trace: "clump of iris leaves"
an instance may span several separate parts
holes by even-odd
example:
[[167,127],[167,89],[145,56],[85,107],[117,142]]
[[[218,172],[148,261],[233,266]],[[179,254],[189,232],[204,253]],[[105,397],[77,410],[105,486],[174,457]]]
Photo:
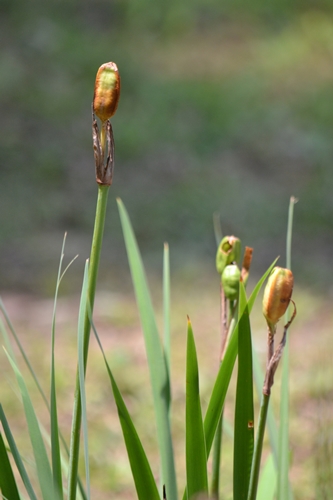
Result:
[[[89,260],[86,264],[81,294],[77,338],[77,358],[78,382],[74,398],[82,416],[82,436],[86,478],[81,478],[77,472],[78,450],[72,443],[66,444],[58,424],[56,381],[55,340],[56,309],[59,286],[67,268],[63,269],[65,238],[63,243],[56,287],[52,326],[51,373],[50,399],[46,396],[7,314],[4,303],[0,302],[3,318],[0,322],[6,353],[17,379],[34,456],[36,477],[30,478],[6,417],[4,409],[0,404],[0,418],[2,425],[0,436],[0,487],[2,498],[10,500],[28,499],[58,500],[91,499],[85,382],[89,338],[85,337],[85,322],[97,339],[109,378],[110,384],[118,412],[138,499],[143,500],[165,499],[176,500],[181,496],[185,499],[195,498],[199,493],[201,498],[218,498],[219,467],[214,471],[215,477],[210,480],[207,467],[207,462],[213,447],[214,438],[223,414],[224,403],[235,363],[237,358],[237,380],[235,400],[233,488],[233,499],[284,500],[292,498],[288,473],[289,465],[288,432],[288,343],[283,357],[280,420],[284,425],[277,426],[272,410],[268,408],[267,423],[270,449],[262,469],[257,491],[250,493],[250,479],[254,456],[255,427],[254,402],[254,385],[261,389],[264,377],[256,353],[252,348],[250,317],[254,303],[263,284],[274,266],[274,261],[257,283],[249,297],[241,282],[237,304],[237,314],[224,356],[216,376],[204,418],[200,403],[199,375],[195,342],[191,321],[188,319],[186,366],[186,395],[185,402],[186,416],[185,437],[186,485],[177,485],[171,428],[170,345],[170,273],[168,244],[164,246],[163,264],[164,332],[162,337],[158,330],[148,284],[140,253],[128,214],[122,202],[118,199],[118,206],[146,348],[155,411],[158,447],[160,456],[160,478],[155,479],[139,436],[105,354],[93,321],[93,294],[89,296]],[[29,369],[50,413],[50,428],[48,432],[41,427],[13,348],[16,342],[21,354]],[[290,205],[287,238],[287,253],[290,266],[290,250],[293,200]],[[80,436],[80,426],[73,425],[73,433]]]

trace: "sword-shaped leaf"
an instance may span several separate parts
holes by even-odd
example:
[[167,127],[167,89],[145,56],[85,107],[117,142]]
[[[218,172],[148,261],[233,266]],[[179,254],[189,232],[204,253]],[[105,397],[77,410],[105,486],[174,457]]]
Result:
[[200,493],[208,493],[207,458],[202,415],[199,391],[199,376],[196,350],[191,323],[188,319],[187,346],[186,377],[186,466],[187,488],[187,494],[189,499]]

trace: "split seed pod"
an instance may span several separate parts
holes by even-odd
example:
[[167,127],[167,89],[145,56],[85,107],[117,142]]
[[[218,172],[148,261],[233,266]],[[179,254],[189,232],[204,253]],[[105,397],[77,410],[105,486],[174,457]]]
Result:
[[113,116],[117,110],[120,94],[120,78],[117,66],[114,62],[109,62],[102,65],[98,70],[95,83],[93,103],[93,109],[96,116],[103,122],[104,122]]
[[233,301],[238,299],[239,289],[241,274],[240,270],[236,264],[231,264],[226,266],[222,274],[221,281],[225,296],[229,300]]
[[232,236],[225,236],[221,241],[218,247],[216,258],[216,268],[218,272],[221,276],[225,267],[233,262],[239,262],[240,257],[241,243],[238,237]]
[[285,314],[290,302],[292,294],[294,281],[292,272],[288,269],[279,267],[275,267],[271,273],[265,288],[263,300],[263,313],[269,328],[272,333],[275,333],[276,325],[280,318]]

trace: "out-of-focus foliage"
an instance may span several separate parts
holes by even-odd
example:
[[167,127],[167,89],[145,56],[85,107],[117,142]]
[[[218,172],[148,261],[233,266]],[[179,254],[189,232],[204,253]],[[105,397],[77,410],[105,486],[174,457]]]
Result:
[[41,272],[48,263],[54,272],[64,231],[68,230],[73,252],[87,256],[96,196],[92,148],[90,108],[96,71],[103,62],[112,60],[117,63],[122,79],[122,95],[117,113],[112,120],[116,142],[116,167],[106,234],[123,251],[114,200],[117,195],[123,198],[129,210],[143,250],[160,250],[163,240],[169,240],[173,252],[189,247],[193,255],[206,256],[214,262],[215,246],[212,227],[212,213],[219,210],[224,234],[238,234],[246,244],[256,247],[256,260],[267,266],[277,254],[283,255],[288,202],[291,194],[301,199],[295,213],[294,261],[304,280],[312,279],[315,271],[318,283],[326,279],[333,242],[332,211],[333,159],[333,3],[327,0],[315,1],[273,2],[236,0],[155,1],[151,0],[41,1],[3,0],[0,9],[0,34],[2,50],[0,62],[0,107],[2,122],[0,141],[0,280],[3,286],[30,286],[48,289]]

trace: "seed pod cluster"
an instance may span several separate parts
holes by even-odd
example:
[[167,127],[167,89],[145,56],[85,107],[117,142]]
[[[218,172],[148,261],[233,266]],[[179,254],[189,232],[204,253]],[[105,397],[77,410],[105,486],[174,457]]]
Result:
[[109,62],[102,65],[98,70],[95,83],[93,103],[93,109],[96,116],[103,122],[104,122],[113,116],[117,110],[120,94],[120,78],[117,66],[114,62]]
[[285,314],[291,299],[294,281],[292,272],[288,269],[275,266],[270,275],[264,292],[263,303],[263,314],[271,331],[274,333],[276,325],[280,318]]

